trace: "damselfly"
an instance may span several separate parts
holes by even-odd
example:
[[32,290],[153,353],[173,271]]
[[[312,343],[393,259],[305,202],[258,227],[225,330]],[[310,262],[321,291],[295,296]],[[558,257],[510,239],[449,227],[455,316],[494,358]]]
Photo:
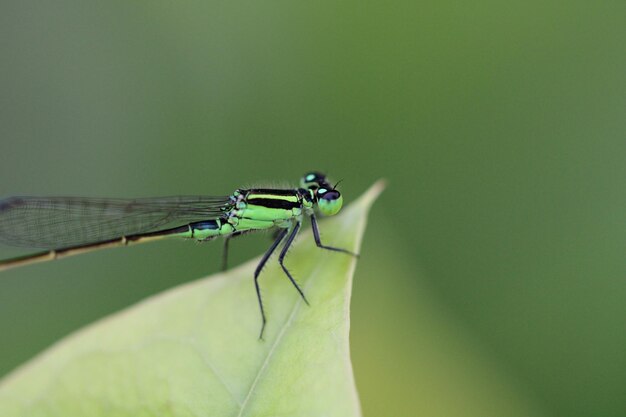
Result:
[[204,242],[224,236],[222,267],[226,269],[230,238],[258,230],[277,229],[277,237],[261,259],[254,273],[254,282],[262,319],[261,339],[266,325],[266,317],[258,282],[259,275],[269,258],[282,243],[278,263],[304,301],[308,302],[302,290],[284,264],[284,259],[300,228],[304,215],[310,218],[314,239],[319,248],[358,256],[348,250],[324,245],[321,241],[315,214],[334,215],[342,208],[342,197],[339,191],[327,181],[326,176],[315,171],[302,176],[299,188],[289,189],[238,189],[232,195],[219,197],[194,196],[130,199],[109,199],[66,197],[11,197],[0,201],[0,240],[10,245],[47,249],[46,251],[11,259],[0,261],[0,270],[69,256],[107,247],[122,246],[169,237],[189,238]]

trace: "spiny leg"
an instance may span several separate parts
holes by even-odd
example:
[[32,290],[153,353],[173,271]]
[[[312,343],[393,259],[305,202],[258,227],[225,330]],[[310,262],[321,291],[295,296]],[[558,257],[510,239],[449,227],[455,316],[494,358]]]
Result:
[[226,271],[227,270],[228,258],[228,251],[229,247],[230,237],[226,237],[224,240],[222,258],[222,265],[221,269],[222,271]]
[[262,318],[262,325],[260,334],[259,339],[263,338],[264,329],[266,324],[266,318],[262,301],[258,280],[259,275],[269,258],[287,234],[288,229],[283,229],[280,233],[274,242],[266,252],[263,256],[256,269],[254,275],[254,279],[256,291]]
[[287,239],[287,240],[279,256],[279,263],[281,267],[297,290],[306,304],[309,305],[308,301],[305,296],[302,290],[287,269],[284,264],[284,258],[287,253],[289,248],[293,242],[294,239],[297,234],[300,227],[300,222],[296,222],[296,223]]
[[333,251],[345,253],[359,258],[359,255],[353,252],[349,251],[345,249],[327,246],[323,245],[321,242],[319,231],[315,216],[313,213],[310,217],[314,237],[316,244],[319,248],[325,249]]
[[230,239],[231,239],[238,236],[242,234],[242,232],[236,232],[226,237],[225,238],[223,247],[222,260],[222,271],[226,271],[228,268],[228,257],[229,245]]

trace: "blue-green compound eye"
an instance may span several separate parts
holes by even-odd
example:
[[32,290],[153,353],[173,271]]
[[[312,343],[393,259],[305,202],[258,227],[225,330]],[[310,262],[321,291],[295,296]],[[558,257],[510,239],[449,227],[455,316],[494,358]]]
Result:
[[324,193],[318,194],[318,206],[320,211],[323,215],[328,216],[334,215],[341,210],[343,200],[341,195],[337,190],[332,190]]
[[325,182],[325,175],[321,173],[317,172],[310,172],[306,174],[301,178],[300,184],[302,188],[319,187],[319,185]]

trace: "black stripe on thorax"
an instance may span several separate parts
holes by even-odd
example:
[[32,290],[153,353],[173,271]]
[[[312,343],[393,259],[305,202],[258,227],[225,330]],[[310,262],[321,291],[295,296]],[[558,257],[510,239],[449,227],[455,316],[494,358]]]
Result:
[[247,190],[248,194],[271,194],[283,196],[296,196],[298,195],[298,191],[294,189],[266,189],[260,188],[262,189],[253,189]]
[[301,207],[301,203],[297,202],[293,202],[279,199],[252,198],[247,199],[248,204],[260,206],[267,208],[274,209],[279,209],[290,210],[294,208],[298,208]]

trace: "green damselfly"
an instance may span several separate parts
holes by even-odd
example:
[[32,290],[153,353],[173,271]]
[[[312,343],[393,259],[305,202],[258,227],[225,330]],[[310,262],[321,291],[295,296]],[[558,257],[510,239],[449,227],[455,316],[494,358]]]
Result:
[[66,197],[11,197],[0,201],[0,241],[10,245],[46,249],[46,251],[11,259],[0,261],[0,270],[69,256],[107,247],[122,246],[170,237],[186,238],[204,242],[224,236],[222,268],[226,270],[229,242],[231,238],[258,230],[277,229],[277,237],[262,257],[254,273],[254,282],[262,319],[261,339],[266,325],[266,317],[258,281],[259,275],[269,258],[282,243],[278,263],[304,301],[308,302],[302,290],[284,264],[284,259],[298,232],[305,216],[310,218],[314,238],[317,246],[323,249],[358,256],[348,250],[324,245],[321,241],[315,213],[335,215],[342,208],[342,197],[339,191],[329,183],[325,175],[311,171],[301,178],[299,188],[287,189],[273,189],[263,188],[237,189],[232,195],[219,197],[207,196],[185,196],[132,199],[113,199]]

